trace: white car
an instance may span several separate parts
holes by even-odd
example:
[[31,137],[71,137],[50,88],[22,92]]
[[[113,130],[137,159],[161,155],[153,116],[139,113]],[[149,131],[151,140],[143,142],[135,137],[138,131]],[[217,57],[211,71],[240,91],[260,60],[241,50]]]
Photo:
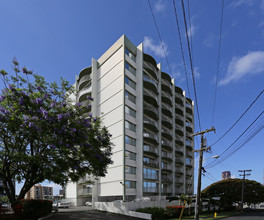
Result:
[[87,206],[92,206],[92,202],[90,201],[88,201],[84,204]]

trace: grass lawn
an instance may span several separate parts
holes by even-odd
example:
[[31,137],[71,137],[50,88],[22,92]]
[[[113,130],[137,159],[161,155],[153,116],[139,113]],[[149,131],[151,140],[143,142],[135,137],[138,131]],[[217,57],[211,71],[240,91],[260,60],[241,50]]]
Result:
[[[217,211],[217,216],[215,219],[214,214],[215,213],[211,213],[205,214],[200,215],[200,219],[212,220],[217,219],[225,218],[231,216],[239,214],[241,212],[232,211],[234,212],[220,212],[218,213]],[[194,219],[194,216],[184,216],[183,215],[182,220],[185,220]],[[177,220],[180,218],[173,218],[175,219],[170,219],[173,220]]]

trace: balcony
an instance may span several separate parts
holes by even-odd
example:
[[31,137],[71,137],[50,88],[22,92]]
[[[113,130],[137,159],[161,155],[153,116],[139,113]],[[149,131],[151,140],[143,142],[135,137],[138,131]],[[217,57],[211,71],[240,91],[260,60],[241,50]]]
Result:
[[184,165],[182,164],[184,164],[184,160],[181,158],[176,158],[175,160],[176,164]]
[[172,128],[172,122],[171,118],[168,117],[164,115],[162,115],[162,124],[165,126],[169,128]]
[[144,139],[145,140],[152,143],[157,145],[159,141],[158,142],[158,138],[157,135],[150,133],[146,131],[143,131],[143,135]]
[[162,139],[162,147],[166,149],[171,151],[172,149],[172,143],[166,140]]
[[177,135],[183,136],[184,134],[184,130],[182,126],[176,124],[175,127],[175,131]]
[[171,79],[170,75],[164,72],[161,72],[161,78],[166,81],[170,83],[171,83]]
[[163,159],[166,159],[171,161],[172,159],[172,154],[170,154],[166,152],[162,152],[162,154],[161,155]]
[[172,171],[172,166],[167,164],[163,164],[161,168],[164,170]]
[[143,119],[144,127],[149,128],[147,129],[151,130],[155,132],[158,132],[158,123],[154,120],[144,116]]
[[176,167],[175,170],[176,175],[177,174],[181,174],[181,176],[184,172],[183,168]]
[[[184,108],[179,108],[175,106],[175,113],[183,117],[184,116],[183,109]],[[175,103],[175,105],[181,106],[179,105]]]
[[158,180],[158,174],[144,174],[143,177],[145,179],[154,180]]
[[183,140],[184,140],[182,136],[176,134],[175,137],[176,140],[179,141],[183,142]]
[[90,188],[86,188],[84,189],[80,189],[77,191],[78,195],[92,195],[92,189]]
[[176,146],[175,150],[177,154],[183,155],[184,151],[183,147],[180,147]]
[[162,91],[162,102],[166,103],[171,106],[172,106],[172,104],[171,95],[164,91]]
[[163,126],[162,127],[162,136],[163,136],[168,139],[171,140],[172,140],[173,135],[171,131]]
[[149,167],[155,168],[159,168],[159,163],[156,161],[143,161],[144,166]]
[[191,170],[186,170],[186,175],[191,177],[193,175],[193,171]]
[[162,113],[170,117],[172,117],[172,108],[168,105],[164,103],[162,105]]
[[145,68],[148,73],[157,80],[158,80],[157,72],[158,73],[157,67],[156,67],[151,63],[147,61],[144,61],[143,64],[143,68]]
[[192,142],[191,141],[186,139],[185,143],[186,147],[193,149],[192,148]]
[[91,80],[91,75],[86,75],[82,77],[79,81],[78,85],[78,89],[79,91],[83,89]]
[[183,177],[180,177],[176,176],[175,181],[176,184],[183,184],[184,180]]
[[150,117],[156,119],[154,120],[158,120],[158,112],[156,108],[152,105],[147,103],[148,102],[144,102],[143,105],[143,107],[144,113]]
[[179,109],[183,111],[183,106],[177,103],[175,103],[175,108]]
[[150,90],[145,89],[143,90],[144,100],[145,100],[149,103],[154,104],[157,108],[158,104],[158,100],[157,96],[154,92]]
[[193,133],[188,131],[186,128],[186,136],[190,138],[192,138]]
[[162,181],[165,182],[172,182],[172,178],[170,176],[162,175],[161,178]]
[[194,113],[193,112],[191,107],[187,107],[186,105],[186,112],[190,114]]
[[144,145],[143,148],[144,153],[147,153],[151,155],[158,156],[158,149],[155,147],[148,145]]
[[166,80],[161,79],[163,80],[161,80],[162,84],[162,90],[163,90],[169,93],[170,94],[172,94],[171,87],[172,87],[171,83],[170,83]]
[[172,193],[172,189],[168,188],[164,188],[160,191],[163,192],[161,193],[168,194]]
[[143,187],[143,192],[146,193],[158,193],[159,191],[157,187]]
[[144,88],[146,88],[156,93],[157,95],[158,93],[158,89],[157,82],[152,78],[146,74],[144,72],[143,78],[144,84]]

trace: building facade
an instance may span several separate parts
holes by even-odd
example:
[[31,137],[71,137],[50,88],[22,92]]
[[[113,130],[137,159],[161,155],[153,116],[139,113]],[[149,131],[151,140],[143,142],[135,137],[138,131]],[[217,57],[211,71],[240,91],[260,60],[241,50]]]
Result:
[[31,188],[26,194],[25,197],[27,199],[51,199],[53,196],[53,187],[43,186],[39,185],[41,184],[37,184],[32,187]]
[[[76,205],[82,205],[86,200],[101,201],[110,201],[122,199],[130,200],[147,196],[171,196],[183,194],[193,194],[193,173],[194,169],[193,138],[192,134],[194,130],[194,102],[185,96],[185,92],[176,85],[178,79],[172,79],[169,74],[162,72],[161,67],[153,57],[143,52],[143,44],[136,46],[124,35],[105,52],[98,60],[92,59],[92,65],[82,70],[76,78],[75,87],[78,94],[73,98],[75,102],[80,102],[84,105],[91,105],[86,114],[90,113],[101,118],[103,123],[112,135],[113,149],[112,159],[114,163],[109,166],[107,175],[97,180],[91,185],[92,177],[87,176],[77,183],[69,183],[66,189],[66,199],[76,199]],[[87,100],[87,96],[93,97],[94,101]]]
[[225,171],[223,172],[222,173],[222,180],[229,179],[231,178],[231,172],[229,171]]

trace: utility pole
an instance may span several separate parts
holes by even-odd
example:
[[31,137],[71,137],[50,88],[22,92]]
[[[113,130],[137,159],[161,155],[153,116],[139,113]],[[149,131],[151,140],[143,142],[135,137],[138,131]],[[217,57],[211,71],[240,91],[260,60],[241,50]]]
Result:
[[215,133],[215,128],[213,127],[210,129],[208,129],[204,131],[199,132],[195,134],[192,136],[201,135],[201,148],[198,150],[193,151],[195,152],[199,151],[199,160],[198,177],[197,190],[196,197],[195,214],[195,220],[199,220],[200,201],[201,187],[201,180],[202,170],[203,156],[203,152],[210,149],[212,147],[206,147],[206,144],[204,144],[204,134],[209,132],[214,131]]
[[250,173],[246,173],[246,172],[250,172],[253,170],[240,170],[237,172],[241,172],[244,174],[239,174],[239,176],[243,176],[242,187],[241,203],[241,212],[243,212],[243,208],[244,198],[244,189],[245,185],[244,187],[245,183],[245,177],[251,175]]

